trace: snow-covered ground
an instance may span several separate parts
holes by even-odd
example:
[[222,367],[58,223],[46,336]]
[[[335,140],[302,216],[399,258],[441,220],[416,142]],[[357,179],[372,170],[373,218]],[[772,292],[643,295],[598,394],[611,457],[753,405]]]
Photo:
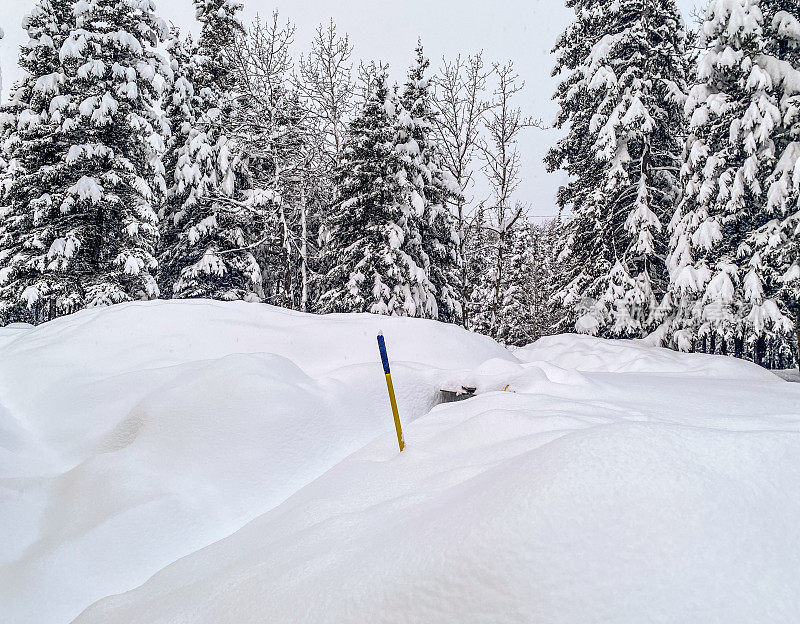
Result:
[[[628,342],[559,335],[512,353],[489,339],[434,322],[363,315],[310,316],[257,304],[194,301],[137,303],[78,313],[36,328],[16,326],[0,329],[0,621],[12,624],[112,623],[415,622],[798,622],[800,614],[800,389],[755,366],[728,358],[681,354]],[[408,447],[399,455],[375,341],[379,328],[386,334]],[[480,395],[468,401],[437,406],[439,388],[475,384]]]
[[779,377],[787,381],[795,382],[796,383],[800,383],[800,371],[795,368],[793,369],[789,369],[774,371]]

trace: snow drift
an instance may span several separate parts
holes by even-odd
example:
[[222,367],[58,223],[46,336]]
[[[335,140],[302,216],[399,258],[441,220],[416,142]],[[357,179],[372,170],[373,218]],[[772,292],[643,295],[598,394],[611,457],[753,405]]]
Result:
[[[726,358],[680,354],[632,342],[559,335],[512,353],[488,339],[436,322],[357,315],[312,316],[255,304],[196,301],[139,303],[83,312],[34,328],[19,326],[0,329],[0,532],[0,621],[15,623],[302,622],[588,622],[592,621],[791,622],[800,619],[800,526],[800,388],[754,366]],[[408,447],[398,455],[374,338],[379,328],[386,334]],[[481,395],[464,403],[436,406],[439,388],[448,384],[476,385]]]

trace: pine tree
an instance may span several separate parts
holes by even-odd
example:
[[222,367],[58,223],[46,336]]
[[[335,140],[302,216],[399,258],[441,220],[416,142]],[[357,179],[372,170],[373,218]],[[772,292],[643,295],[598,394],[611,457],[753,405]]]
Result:
[[[508,230],[501,243],[498,231],[486,224],[485,209],[481,206],[469,231],[467,242],[470,283],[473,289],[469,298],[474,331],[488,335],[505,344],[521,346],[531,343],[543,336],[552,334],[560,322],[559,310],[551,304],[560,276],[560,264],[556,259],[559,234],[557,220],[535,225],[522,214]],[[501,263],[498,282],[498,254],[502,248]],[[496,296],[499,303],[493,304]]]
[[0,322],[26,321],[40,322],[78,307],[79,302],[71,299],[75,296],[74,280],[46,268],[50,261],[50,246],[69,225],[65,217],[60,218],[50,210],[52,170],[61,158],[68,140],[61,128],[62,115],[61,110],[70,99],[63,94],[65,78],[63,65],[59,58],[59,50],[69,31],[62,31],[62,26],[69,28],[72,2],[40,0],[22,22],[31,42],[20,52],[19,65],[27,73],[12,90],[10,103],[3,107],[0,118],[4,157],[2,215],[0,240]]
[[435,137],[435,113],[433,105],[433,93],[426,75],[430,63],[423,53],[422,45],[418,42],[415,61],[409,72],[400,100],[401,110],[398,116],[398,147],[405,174],[402,180],[408,184],[416,224],[419,229],[422,253],[420,264],[424,266],[435,292],[438,319],[444,322],[459,323],[462,316],[458,259],[458,234],[455,221],[447,205],[460,191],[450,175],[442,166]]
[[[230,0],[195,0],[196,17],[202,26],[197,46],[188,61],[184,58],[183,78],[192,85],[194,96],[188,98],[180,122],[187,122],[188,131],[183,142],[176,143],[167,157],[168,162],[174,162],[174,171],[169,172],[170,187],[162,227],[162,238],[170,244],[161,249],[161,281],[174,298],[199,297],[257,300],[263,297],[261,270],[251,248],[255,239],[252,213],[242,201],[242,189],[247,187],[247,175],[241,153],[231,135],[235,104],[235,82],[231,63],[229,47],[243,31],[238,16],[242,5]],[[184,82],[178,81],[171,97],[179,106],[187,94]]]
[[669,327],[673,344],[681,349],[728,352],[730,344],[737,356],[751,348],[757,361],[761,359],[767,342],[775,342],[792,325],[768,294],[771,270],[769,256],[752,243],[753,234],[763,228],[769,219],[765,199],[769,177],[776,167],[776,141],[782,116],[776,87],[782,82],[774,58],[769,52],[769,34],[765,29],[765,17],[757,0],[715,0],[709,5],[699,44],[703,50],[697,66],[698,84],[692,87],[686,106],[691,125],[683,169],[685,180],[685,198],[670,226],[672,234],[669,262],[671,285],[665,306],[674,314]]
[[765,267],[766,292],[782,313],[794,322],[795,359],[800,366],[800,5],[789,0],[761,0],[766,36],[765,51],[771,58],[768,64],[775,87],[775,96],[781,117],[774,133],[776,164],[767,181],[766,196],[766,209],[769,221],[752,235],[751,245],[755,255]]
[[492,283],[492,270],[495,265],[490,253],[496,248],[490,240],[490,231],[487,226],[487,211],[485,206],[482,202],[477,208],[469,228],[465,230],[466,238],[464,245],[465,271],[468,290],[465,298],[467,305],[465,312],[470,320],[469,330],[491,336],[491,305],[493,294]]
[[397,115],[399,104],[395,95],[388,87],[385,71],[376,71],[369,79],[364,107],[350,125],[340,165],[336,169],[334,202],[326,215],[323,232],[323,268],[321,308],[325,312],[370,312],[378,314],[432,318],[436,316],[436,302],[424,267],[417,262],[421,249],[419,234],[413,228],[417,214],[410,204],[404,178],[405,172],[396,144]]
[[533,333],[534,339],[553,334],[561,324],[561,315],[563,311],[560,307],[553,305],[553,300],[557,293],[558,285],[563,282],[562,273],[562,265],[558,260],[558,248],[561,237],[561,222],[556,219],[552,219],[532,225],[532,253],[531,302],[534,328]]
[[[169,38],[165,47],[170,56],[173,78],[163,106],[170,131],[166,141],[164,157],[165,179],[168,185],[166,201],[162,204],[159,214],[160,226],[160,237],[158,251],[159,266],[158,279],[161,296],[165,298],[171,298],[173,287],[179,277],[180,264],[178,255],[180,251],[178,240],[180,217],[180,209],[188,194],[188,189],[179,197],[176,192],[176,182],[182,177],[178,169],[178,162],[190,133],[197,123],[196,110],[199,100],[195,93],[193,81],[194,44],[190,35],[182,40],[180,30],[173,25],[170,30]],[[178,207],[178,216],[174,211]]]
[[576,11],[576,19],[559,39],[554,51],[559,57],[553,75],[568,72],[555,95],[560,105],[556,126],[569,126],[569,133],[547,155],[548,170],[565,169],[573,179],[560,190],[558,200],[562,209],[571,209],[572,214],[565,224],[562,258],[569,265],[559,299],[569,312],[565,320],[584,333],[638,338],[653,328],[658,299],[666,287],[666,269],[663,261],[666,245],[665,227],[680,192],[677,176],[681,150],[682,106],[685,88],[685,32],[674,0],[622,0],[612,3],[590,0],[571,0],[567,4]]
[[158,100],[169,71],[157,48],[165,29],[149,2],[97,0],[77,3],[53,0],[40,3],[25,23],[34,45],[22,51],[20,63],[30,74],[16,87],[11,104],[15,123],[9,154],[11,174],[0,264],[0,294],[6,319],[40,322],[77,309],[157,296],[154,249],[157,234],[155,204],[164,185],[158,152],[161,148]]
[[[2,92],[2,72],[0,69],[0,92]],[[2,40],[4,36],[4,32],[1,26],[0,29],[0,40]]]
[[497,326],[493,334],[500,342],[509,345],[524,346],[539,338],[535,315],[534,271],[535,267],[535,243],[530,223],[525,219],[519,221],[517,226],[510,230],[501,287],[500,308],[497,317]]

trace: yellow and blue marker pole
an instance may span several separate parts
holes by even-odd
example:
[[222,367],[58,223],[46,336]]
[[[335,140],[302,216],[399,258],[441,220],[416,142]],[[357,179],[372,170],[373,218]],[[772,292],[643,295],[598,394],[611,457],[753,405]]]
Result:
[[399,447],[402,453],[405,445],[393,386],[392,381],[387,353],[384,338],[381,331],[377,337],[378,344],[386,380],[397,436]]

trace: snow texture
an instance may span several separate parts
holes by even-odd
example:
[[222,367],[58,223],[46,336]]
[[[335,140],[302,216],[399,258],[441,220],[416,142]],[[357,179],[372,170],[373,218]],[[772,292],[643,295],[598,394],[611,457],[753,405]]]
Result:
[[[800,388],[742,360],[670,352],[639,341],[609,341],[574,335],[551,337],[511,352],[485,337],[433,321],[356,315],[313,316],[252,303],[194,300],[181,302],[138,302],[84,311],[35,327],[17,324],[0,329],[0,585],[0,621],[8,623],[109,623],[386,622],[794,622],[800,615],[800,499],[790,494],[800,488]],[[375,341],[379,328],[386,337],[408,447],[399,455]],[[465,402],[436,406],[440,388],[450,384],[476,385],[480,396]]]

